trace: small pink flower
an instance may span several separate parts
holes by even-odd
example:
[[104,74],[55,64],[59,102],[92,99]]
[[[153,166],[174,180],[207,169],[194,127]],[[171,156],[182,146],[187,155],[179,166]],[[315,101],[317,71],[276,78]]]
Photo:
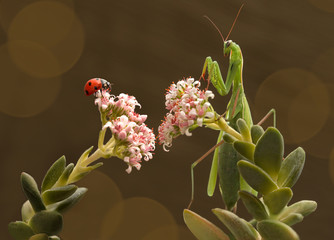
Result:
[[187,78],[187,79],[179,81],[175,84],[173,83],[168,89],[166,96],[166,109],[169,110],[163,122],[159,127],[159,136],[158,134],[159,143],[163,145],[164,150],[167,151],[166,147],[172,147],[172,139],[180,135],[184,135],[191,136],[190,129],[192,127],[203,126],[204,119],[211,119],[214,117],[214,113],[210,103],[208,102],[209,98],[214,98],[214,94],[208,90],[204,91],[199,89],[200,85],[200,81],[196,81],[192,78]]
[[118,157],[128,164],[127,172],[130,173],[134,167],[138,170],[140,170],[142,158],[146,161],[153,158],[153,154],[151,152],[155,150],[155,136],[152,130],[147,127],[144,123],[147,118],[147,115],[141,115],[135,112],[135,107],[140,106],[135,97],[125,94],[121,94],[118,96],[113,96],[104,92],[101,93],[95,101],[95,104],[99,106],[100,111],[106,114],[107,123],[102,127],[105,129],[109,127],[116,142],[112,149]]

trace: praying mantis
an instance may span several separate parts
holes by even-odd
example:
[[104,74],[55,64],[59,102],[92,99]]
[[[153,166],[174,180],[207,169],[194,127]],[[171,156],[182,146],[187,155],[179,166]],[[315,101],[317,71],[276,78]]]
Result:
[[[229,56],[229,65],[225,84],[222,76],[218,63],[210,57],[206,58],[202,71],[201,78],[205,79],[206,72],[209,80],[221,96],[227,95],[232,87],[232,94],[225,113],[225,117],[230,127],[236,129],[236,123],[239,118],[244,119],[249,129],[253,126],[250,108],[244,92],[242,73],[243,69],[243,58],[240,46],[228,38],[233,28],[243,6],[243,4],[239,10],[236,17],[226,38],[224,38],[221,32],[215,24],[206,16],[205,16],[213,25],[219,33],[223,41],[223,52],[224,56]],[[217,177],[219,173],[219,185],[225,205],[228,210],[236,211],[236,204],[239,198],[238,193],[239,190],[246,190],[251,192],[255,192],[243,179],[239,174],[237,167],[237,163],[242,157],[236,151],[231,144],[223,142],[223,131],[220,131],[216,145],[212,147],[209,151],[191,165],[191,169],[192,191],[191,200],[188,206],[189,210],[194,198],[194,167],[214,150],[214,155],[211,168],[207,190],[208,196],[212,196],[216,186]],[[273,114],[274,121],[273,125],[276,126],[276,117],[275,110],[271,109],[268,113],[257,125],[261,125],[263,121]]]

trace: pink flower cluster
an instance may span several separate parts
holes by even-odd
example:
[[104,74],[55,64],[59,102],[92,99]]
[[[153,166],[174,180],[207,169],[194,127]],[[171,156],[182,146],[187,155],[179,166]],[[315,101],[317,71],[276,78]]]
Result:
[[147,127],[143,122],[147,119],[147,115],[141,115],[135,112],[135,107],[140,105],[134,96],[130,96],[126,94],[121,94],[118,96],[114,96],[104,91],[95,99],[95,104],[99,106],[101,112],[103,112],[108,120],[103,129],[109,128],[111,131],[116,142],[114,153],[125,162],[128,164],[128,169],[126,170],[129,174],[132,170],[132,166],[139,170],[141,166],[140,162],[143,157],[146,162],[153,157],[151,151],[154,151],[155,147],[155,136],[152,130]]
[[164,151],[168,151],[166,147],[172,147],[172,139],[180,135],[184,135],[191,136],[190,130],[198,126],[202,126],[205,118],[213,119],[214,113],[211,105],[208,100],[210,98],[214,98],[214,94],[208,90],[200,90],[200,81],[194,81],[193,77],[178,81],[177,84],[173,84],[169,88],[166,95],[166,109],[169,110],[163,122],[159,127],[159,144],[163,144]]

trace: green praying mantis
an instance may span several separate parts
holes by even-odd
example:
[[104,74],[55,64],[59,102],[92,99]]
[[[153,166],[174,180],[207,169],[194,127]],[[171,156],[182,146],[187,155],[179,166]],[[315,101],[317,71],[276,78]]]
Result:
[[[210,57],[206,58],[202,71],[201,78],[205,79],[206,72],[208,76],[208,82],[211,82],[221,96],[227,95],[232,87],[232,94],[225,113],[224,114],[229,126],[236,130],[236,123],[239,118],[244,119],[249,129],[253,126],[250,108],[244,92],[242,73],[243,69],[243,58],[240,46],[228,38],[233,28],[243,6],[243,4],[239,10],[236,17],[226,38],[224,38],[221,32],[215,24],[206,16],[205,16],[218,31],[223,41],[223,52],[224,56],[229,56],[229,65],[225,84],[222,76],[218,63]],[[191,165],[191,170],[192,192],[191,199],[188,208],[189,210],[194,198],[194,169],[197,164],[214,151],[213,161],[212,162],[207,191],[208,196],[212,196],[216,187],[217,177],[219,174],[219,184],[223,199],[227,209],[235,211],[237,202],[239,197],[237,192],[240,190],[254,191],[243,179],[240,175],[237,169],[237,162],[241,159],[240,155],[236,152],[231,144],[224,142],[223,137],[224,132],[220,131],[216,145],[212,147],[209,151]],[[260,125],[273,113],[273,125],[276,126],[276,117],[275,110],[271,109],[268,113],[257,125]]]

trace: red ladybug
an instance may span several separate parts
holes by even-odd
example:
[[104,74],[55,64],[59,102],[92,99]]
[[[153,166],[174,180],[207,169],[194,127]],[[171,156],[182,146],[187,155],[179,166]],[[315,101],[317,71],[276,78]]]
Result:
[[94,94],[97,92],[101,89],[102,89],[106,90],[110,92],[111,90],[111,82],[110,84],[107,80],[100,78],[94,78],[89,80],[88,80],[86,84],[85,83],[84,91],[87,96],[92,95],[90,94]]

